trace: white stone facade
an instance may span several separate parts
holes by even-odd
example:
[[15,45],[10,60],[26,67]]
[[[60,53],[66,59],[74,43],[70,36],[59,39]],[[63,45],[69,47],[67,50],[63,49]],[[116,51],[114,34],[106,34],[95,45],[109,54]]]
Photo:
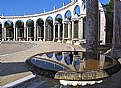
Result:
[[[23,40],[30,41],[28,40],[39,41],[46,41],[51,40],[55,42],[56,38],[56,34],[57,36],[57,42],[65,42],[70,41],[68,42],[73,43],[73,41],[79,41],[83,39],[84,32],[83,31],[83,19],[86,15],[86,7],[85,9],[83,0],[73,0],[67,5],[63,6],[63,7],[58,9],[54,9],[53,11],[41,13],[41,14],[28,15],[20,16],[1,16],[0,18],[0,22],[2,26],[2,32],[0,38],[3,41],[10,40],[14,41]],[[99,4],[100,18],[100,34],[99,41],[103,41],[102,42],[101,44],[105,44],[105,16],[104,11],[101,5],[102,4]],[[9,20],[10,21],[12,21],[13,25],[12,29],[14,33],[8,36],[7,34],[7,30],[5,26],[5,22]],[[23,21],[24,24],[23,29],[22,37],[18,36],[18,28],[16,26],[16,22],[20,20]],[[34,36],[29,36],[29,29],[27,25],[27,22],[30,18],[34,23],[33,31],[32,34]],[[75,39],[74,36],[75,36],[74,30],[75,30],[74,26],[74,22],[77,21],[78,23],[78,33],[76,35],[78,35],[78,38]],[[40,29],[42,28],[37,26],[37,21],[38,19],[42,19],[44,23],[43,27],[43,31]],[[46,23],[46,21],[48,17],[52,17],[53,21],[53,26],[47,26],[50,25]],[[56,17],[60,14],[62,17],[62,23],[60,24],[56,23]],[[71,19],[68,21],[65,15],[67,11],[70,11],[71,13]],[[75,9],[78,5],[80,9],[80,15],[75,14]],[[65,37],[65,25],[68,25],[68,32],[67,37]],[[55,32],[56,28],[57,28],[58,32],[57,30],[58,33]],[[53,33],[49,34],[51,30],[52,32]],[[63,30],[62,33],[59,31]],[[48,34],[46,33],[48,30]],[[41,32],[43,32],[43,36],[42,34]],[[57,26],[59,27],[54,27]],[[39,28],[39,32],[38,30]],[[11,37],[12,36],[14,37]]]

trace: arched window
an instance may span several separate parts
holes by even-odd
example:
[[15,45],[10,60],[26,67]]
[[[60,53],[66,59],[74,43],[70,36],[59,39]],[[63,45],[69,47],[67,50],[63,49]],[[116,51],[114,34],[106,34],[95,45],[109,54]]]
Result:
[[47,41],[52,41],[53,37],[53,19],[50,15],[48,18],[47,16],[46,23],[46,37]]
[[5,29],[6,27],[6,39],[9,40],[13,40],[14,38],[14,33],[13,22],[9,20],[7,20],[4,24]]
[[17,37],[16,35],[17,39],[16,37],[17,40],[25,38],[24,37],[24,22],[22,20],[18,20],[15,25],[16,27],[16,33]]
[[27,30],[28,34],[26,35],[28,35],[28,39],[31,40],[35,39],[34,38],[34,21],[30,19],[28,20],[27,20],[26,24],[28,29]]
[[36,27],[37,25],[37,40],[43,40],[44,36],[44,23],[43,19],[39,18],[36,22],[37,23]]

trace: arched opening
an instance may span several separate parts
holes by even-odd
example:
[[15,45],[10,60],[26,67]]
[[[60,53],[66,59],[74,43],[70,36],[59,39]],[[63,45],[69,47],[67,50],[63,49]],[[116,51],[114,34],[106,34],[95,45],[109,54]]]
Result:
[[15,32],[14,34],[13,22],[9,20],[7,20],[4,24],[5,30],[4,28],[5,34],[5,40],[13,40],[14,38],[14,36]]
[[30,19],[26,21],[28,22],[26,23],[27,27],[26,31],[27,39],[27,40],[31,40],[30,41],[34,39],[34,21]]
[[84,6],[83,10],[84,9],[86,8],[86,0],[83,0]]
[[65,27],[64,33],[64,37],[65,39],[69,39],[69,41],[72,37],[72,24],[71,20],[72,16],[71,12],[69,10],[65,13],[65,17],[64,24],[65,22],[64,29]]
[[16,40],[20,40],[24,38],[24,22],[20,20],[18,20],[15,25],[16,27]]
[[58,14],[55,19],[55,34],[56,40],[59,40],[57,41],[62,40],[63,34],[63,30],[62,19],[62,15]]
[[0,21],[0,40],[2,40],[2,25]]
[[73,57],[72,52],[68,52],[64,53],[64,58],[67,65],[71,65],[72,63]]
[[53,19],[50,15],[46,20],[46,35],[47,41],[52,41],[53,39]]
[[56,55],[55,56],[58,61],[61,61],[63,58],[62,52],[58,52],[54,54]]
[[70,10],[69,10],[67,11],[66,11],[65,15],[65,19],[68,19],[70,22],[72,15]]
[[69,10],[67,11],[66,11],[65,15],[65,19],[71,20],[72,15],[70,10]]
[[79,58],[75,61],[74,62],[74,66],[77,71],[79,71],[80,67],[80,58]]
[[44,23],[43,19],[39,18],[37,21],[37,39],[38,41],[42,41],[44,37]]
[[52,58],[54,54],[54,53],[51,52],[46,54],[48,58]]
[[78,14],[76,15],[80,16],[80,9],[79,5],[77,5],[74,10],[74,15]]
[[74,20],[75,18],[74,23],[74,38],[79,38],[78,30],[79,31],[80,30],[81,31],[82,30],[83,30],[82,28],[81,30],[79,28],[79,24],[80,26],[79,21],[79,19],[78,21],[80,14],[80,8],[78,4],[74,9]]

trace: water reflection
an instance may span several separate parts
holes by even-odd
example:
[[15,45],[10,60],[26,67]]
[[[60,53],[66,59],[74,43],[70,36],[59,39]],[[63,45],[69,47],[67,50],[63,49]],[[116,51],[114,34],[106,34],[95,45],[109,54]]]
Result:
[[33,59],[35,58],[31,59],[31,62],[38,67],[49,70],[56,71],[60,71],[64,70],[64,67],[53,63],[51,62],[44,61],[35,59]]
[[55,55],[57,60],[60,61],[62,60],[63,56],[62,57],[62,52],[56,52],[56,54]]
[[[114,62],[111,58],[104,55],[92,53],[93,52],[89,52],[73,51],[65,51],[59,52],[61,51],[56,51],[54,52],[44,53],[35,55],[31,57],[28,61],[28,67],[32,72],[42,76],[51,77],[55,79],[60,80],[80,81],[80,80],[85,82],[91,80],[97,80],[109,77],[110,75],[109,73],[113,74],[112,73],[112,71],[114,71],[117,69],[113,68],[115,70],[112,70],[108,67],[112,67],[112,63]],[[54,59],[49,59],[52,58]],[[94,83],[89,83],[92,84]],[[30,63],[29,61],[30,59]]]
[[46,53],[47,57],[52,58],[53,57],[53,53],[47,53],[47,55]]
[[84,71],[85,67],[85,63],[84,59],[82,59],[78,58],[75,62],[74,60],[74,66],[77,72],[78,71]]
[[[69,67],[69,66],[73,66],[75,69],[72,70],[76,71],[74,70],[79,71],[84,71],[97,70],[102,69],[107,66],[111,65],[112,62],[111,59],[103,55],[90,52],[86,52],[74,51],[65,51],[59,52],[55,51],[57,52],[51,52],[47,53],[39,54],[37,56],[39,55],[40,56],[44,55],[43,56],[46,54],[47,56],[47,57],[52,58],[56,58],[56,60],[60,62],[60,63]],[[53,64],[53,68],[56,62],[52,59]],[[46,59],[48,58],[44,58]],[[35,57],[36,59],[36,56]]]
[[104,55],[100,55],[100,59],[99,62],[100,60],[99,65],[99,66],[101,70],[104,66],[105,62],[105,56]]
[[44,56],[43,55],[43,53],[39,54],[37,54],[36,57]]
[[[72,54],[69,52],[68,53],[64,53],[64,56],[66,64],[69,65],[73,62],[71,61],[73,58]],[[72,58],[71,59],[71,57],[72,57]]]

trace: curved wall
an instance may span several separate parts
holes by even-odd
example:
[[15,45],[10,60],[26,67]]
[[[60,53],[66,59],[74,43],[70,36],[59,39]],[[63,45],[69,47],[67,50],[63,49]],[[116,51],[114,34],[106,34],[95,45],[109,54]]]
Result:
[[[38,39],[37,26],[37,21],[40,17],[44,22],[44,26],[43,29],[44,35],[42,36],[40,36],[40,38],[43,37],[43,41],[47,41],[47,29],[51,29],[53,33],[50,34],[53,39],[54,42],[56,38],[55,34],[56,33],[55,29],[56,31],[55,25],[58,25],[58,40],[60,39],[59,37],[62,36],[61,42],[64,42],[65,38],[67,39],[68,40],[74,40],[74,31],[75,28],[74,27],[75,21],[78,21],[78,34],[75,34],[76,35],[78,35],[78,39],[83,39],[83,19],[86,15],[86,11],[84,7],[84,3],[83,0],[72,0],[72,2],[67,5],[62,7],[63,8],[56,9],[52,11],[48,12],[43,12],[45,13],[31,15],[17,16],[2,16],[0,17],[0,21],[2,25],[2,38],[0,39],[4,40],[2,41],[9,40],[10,37],[10,39],[16,41],[14,40],[19,40],[17,33],[18,32],[16,26],[16,22],[19,20],[23,21],[24,25],[24,32],[23,36],[21,36],[22,38],[27,40],[28,42],[29,38],[33,38],[30,36],[30,37],[28,36],[29,32],[29,28],[27,28],[27,22],[29,19],[33,20],[34,24],[34,29],[33,40],[40,40]],[[105,26],[105,24],[103,24],[105,20],[105,17],[103,9],[100,3],[99,6],[99,10],[101,11],[100,15],[101,13],[101,19],[102,19],[104,20],[100,20],[101,25],[100,32],[100,40],[103,40],[102,44],[105,44],[105,30],[104,32]],[[6,27],[4,26],[6,21],[10,20],[12,23],[13,21],[13,28],[12,26],[13,32],[12,36],[8,35],[7,37],[7,31],[8,31]],[[62,17],[62,23],[60,28],[57,22],[56,24],[56,17],[59,13]],[[48,17],[52,17],[53,21],[53,26],[49,27],[47,25],[46,20]],[[70,11],[71,13],[71,20],[67,20],[67,17],[66,19],[65,15],[67,11]],[[80,14],[79,16],[75,14],[75,7],[78,6],[80,7]],[[67,38],[65,37],[65,29],[65,25],[68,25],[68,34]],[[62,31],[61,36],[60,34],[60,30],[62,30],[64,30],[64,31]],[[74,42],[69,42],[72,43]],[[69,25],[70,23],[70,27]],[[103,34],[104,36],[102,36]]]

